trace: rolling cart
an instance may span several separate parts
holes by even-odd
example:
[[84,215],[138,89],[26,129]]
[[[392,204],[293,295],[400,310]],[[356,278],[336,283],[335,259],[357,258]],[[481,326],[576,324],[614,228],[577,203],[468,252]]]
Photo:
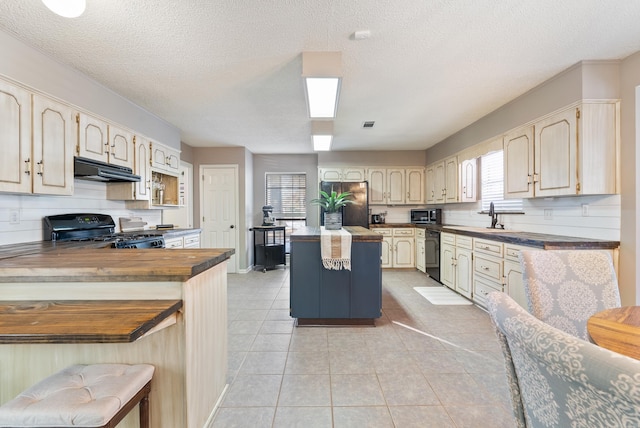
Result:
[[261,266],[264,273],[269,269],[273,269],[279,265],[286,265],[285,242],[285,226],[256,226],[251,229],[254,235],[254,265],[256,268]]

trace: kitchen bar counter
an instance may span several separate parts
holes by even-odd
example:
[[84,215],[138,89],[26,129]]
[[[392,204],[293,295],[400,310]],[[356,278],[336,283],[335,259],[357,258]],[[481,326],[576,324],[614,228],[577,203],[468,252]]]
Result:
[[[51,374],[73,364],[114,363],[145,363],[154,365],[155,370],[150,397],[151,425],[155,428],[201,428],[209,425],[226,387],[227,366],[227,260],[234,253],[233,249],[114,249],[95,242],[35,242],[0,247],[0,295],[6,309],[14,305],[14,309],[26,301],[58,310],[67,305],[75,315],[65,321],[56,321],[52,313],[39,322],[51,323],[45,329],[50,341],[34,343],[0,343],[0,404],[7,402],[29,386]],[[25,321],[24,328],[17,324],[10,334],[24,337],[32,333],[34,326]],[[137,414],[132,412],[119,424],[119,428],[136,428],[138,424]],[[139,306],[145,315],[126,311],[129,303]],[[82,337],[86,331],[93,331],[95,342]],[[57,335],[68,327],[64,339]],[[0,326],[9,328],[0,315]],[[173,301],[178,307],[166,302]],[[97,337],[106,332],[106,337]]]
[[0,246],[0,282],[79,282],[84,281],[97,282],[174,281],[184,281],[228,259],[233,253],[234,249],[181,249],[178,257],[173,249],[127,249],[95,248],[96,245],[80,248],[50,243],[39,243],[18,245],[15,250],[3,250]]
[[159,327],[165,327],[176,323],[176,313],[183,305],[181,300],[142,300],[56,301],[0,301],[0,344],[59,343],[130,343]]

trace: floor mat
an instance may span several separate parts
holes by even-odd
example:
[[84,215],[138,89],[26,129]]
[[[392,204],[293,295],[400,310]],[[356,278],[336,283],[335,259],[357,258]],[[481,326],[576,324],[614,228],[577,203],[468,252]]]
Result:
[[431,303],[435,305],[471,305],[472,302],[453,291],[443,286],[441,287],[413,287],[418,293],[424,297]]

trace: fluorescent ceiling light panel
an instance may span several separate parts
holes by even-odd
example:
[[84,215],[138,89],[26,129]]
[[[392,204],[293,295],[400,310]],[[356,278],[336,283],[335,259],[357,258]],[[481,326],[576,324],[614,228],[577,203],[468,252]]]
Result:
[[83,14],[86,7],[86,0],[42,0],[43,2],[50,10],[59,15],[68,18],[74,18],[78,17]]
[[333,137],[332,135],[312,135],[312,138],[314,147],[314,151],[330,151]]
[[304,80],[310,118],[334,118],[336,117],[342,73],[341,58],[341,52],[302,52],[302,59],[303,64],[302,73]]
[[336,116],[340,78],[316,78],[306,77],[306,84],[310,118],[335,118]]
[[331,148],[333,136],[333,121],[321,120],[315,120],[311,122],[311,134],[315,152],[316,151],[329,151]]

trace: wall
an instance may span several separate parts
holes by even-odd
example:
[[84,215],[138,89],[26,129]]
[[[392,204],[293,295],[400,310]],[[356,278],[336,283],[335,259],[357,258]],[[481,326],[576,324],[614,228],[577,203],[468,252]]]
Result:
[[[635,118],[633,109],[635,105],[635,85],[639,84],[640,58],[635,56],[623,61],[583,61],[563,72],[427,150],[428,163],[447,157],[463,149],[500,134],[581,99],[621,99],[621,195],[583,196],[527,199],[523,201],[524,215],[501,215],[499,219],[507,228],[535,232],[621,241],[619,272],[620,276],[620,288],[624,303],[633,304],[637,301],[635,265],[637,261],[635,247],[636,238],[635,197]],[[489,225],[487,214],[479,214],[480,203],[469,204],[448,204],[443,206],[443,218],[446,223],[479,226]],[[588,216],[583,216],[581,207],[588,204]]]
[[238,233],[238,241],[236,257],[239,272],[246,271],[250,266],[250,258],[252,247],[252,239],[249,229],[253,224],[252,220],[253,216],[253,166],[251,154],[245,147],[217,148],[210,148],[194,147],[192,151],[194,171],[194,213],[195,220],[194,227],[201,227],[200,187],[201,179],[200,167],[210,165],[238,165],[238,210],[239,225],[237,225]]
[[[43,239],[42,222],[43,216],[71,213],[98,213],[111,215],[116,223],[116,230],[119,231],[119,217],[142,217],[151,227],[161,223],[161,210],[129,210],[125,208],[125,203],[121,201],[106,201],[106,183],[86,181],[76,179],[74,183],[74,196],[44,196],[0,194],[0,245],[39,241]],[[19,219],[17,224],[11,223],[11,212],[18,211]]]
[[176,149],[180,148],[180,130],[174,126],[74,69],[59,62],[30,47],[6,33],[0,31],[0,49],[2,56],[0,63],[0,74],[33,88],[40,92],[57,98],[69,104],[103,117]]
[[636,124],[640,122],[640,110],[638,106],[640,95],[638,87],[640,83],[640,53],[636,53],[623,61],[621,65],[620,79],[621,97],[621,240],[619,280],[623,305],[640,305],[640,280],[636,266],[640,263],[640,256],[638,249],[640,227],[638,215],[640,201],[637,197],[637,191],[640,187],[640,175],[636,173],[640,167],[640,153],[637,149],[640,138],[638,134],[639,130]]

